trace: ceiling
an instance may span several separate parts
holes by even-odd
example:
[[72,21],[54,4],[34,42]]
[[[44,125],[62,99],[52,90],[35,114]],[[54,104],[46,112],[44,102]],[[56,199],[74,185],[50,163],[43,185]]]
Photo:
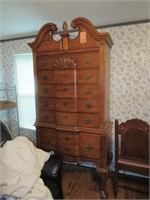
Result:
[[58,30],[61,31],[62,29],[62,22],[67,21],[68,25],[68,29],[71,29],[70,24],[73,19],[77,17],[86,17],[96,26],[110,25],[114,24],[145,20],[150,19],[150,0],[39,0],[0,0],[0,40],[22,37],[27,36],[36,35],[41,27],[46,23],[50,22],[54,23],[58,26]]

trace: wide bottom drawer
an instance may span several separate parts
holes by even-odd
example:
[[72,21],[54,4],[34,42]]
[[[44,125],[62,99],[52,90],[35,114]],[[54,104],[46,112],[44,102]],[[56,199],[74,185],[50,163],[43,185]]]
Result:
[[100,137],[101,136],[87,133],[81,133],[79,137],[79,143],[80,155],[83,157],[98,159],[99,159],[100,155]]
[[57,135],[55,130],[54,129],[44,128],[39,127],[38,129],[37,127],[38,141],[38,146],[42,149],[46,151],[50,151],[52,150],[57,151]]
[[79,138],[78,134],[74,133],[75,132],[63,131],[59,131],[58,134],[57,138],[58,140],[58,151],[61,153],[66,155],[79,156]]

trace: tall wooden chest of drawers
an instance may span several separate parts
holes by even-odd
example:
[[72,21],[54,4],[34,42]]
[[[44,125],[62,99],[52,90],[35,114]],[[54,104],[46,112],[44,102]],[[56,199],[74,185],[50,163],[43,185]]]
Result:
[[52,23],[45,24],[40,30],[34,42],[29,44],[33,51],[34,63],[34,68],[36,95],[36,119],[37,143],[38,147],[46,151],[55,150],[62,154],[65,161],[75,162],[82,161],[87,161],[94,162],[97,167],[97,171],[102,173],[103,181],[101,190],[104,190],[107,174],[107,156],[109,149],[109,142],[111,131],[111,124],[109,114],[109,108],[110,62],[110,49],[112,45],[111,39],[108,33],[101,33],[97,31],[89,20],[80,17],[73,20],[71,23],[72,28],[77,28],[77,36],[73,39],[70,38],[70,34],[67,30],[67,23],[63,22],[63,32],[60,33],[60,39],[54,39],[54,33],[57,29],[56,25]]

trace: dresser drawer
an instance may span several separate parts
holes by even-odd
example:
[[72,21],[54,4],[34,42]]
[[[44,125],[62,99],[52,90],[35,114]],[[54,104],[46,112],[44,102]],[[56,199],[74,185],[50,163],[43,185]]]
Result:
[[56,109],[57,111],[61,111],[76,112],[77,110],[77,104],[76,99],[72,98],[55,98],[55,103]]
[[58,148],[58,152],[65,155],[78,156],[79,156],[79,151],[78,146],[64,146],[66,145],[62,146],[59,145]]
[[94,113],[98,113],[99,111],[99,100],[97,99],[78,99],[78,112]]
[[55,112],[54,111],[40,110],[39,111],[39,120],[40,122],[55,123]]
[[99,126],[99,115],[97,114],[87,114],[79,113],[78,116],[78,126],[81,127],[85,127],[98,128]]
[[51,70],[47,71],[49,70],[46,71],[46,70],[42,71],[38,71],[38,83],[48,84],[52,84],[53,82],[53,71]]
[[54,89],[53,85],[47,85],[49,86],[45,85],[39,85],[38,88],[38,95],[41,97],[54,97]]
[[63,145],[74,146],[75,144],[75,146],[79,144],[79,135],[75,132],[76,133],[69,131],[57,131],[58,135],[58,144],[62,146]]
[[40,148],[41,148],[46,151],[55,150],[57,150],[57,138],[56,131],[52,129],[44,128],[38,128],[38,132],[40,140]]
[[54,98],[47,98],[39,97],[38,101],[38,105],[39,109],[44,110],[54,110],[55,107]]
[[59,131],[58,134],[58,148],[59,152],[60,152],[66,155],[78,156],[79,154],[79,136],[76,134],[71,132],[65,131],[67,132],[63,131]]
[[81,69],[83,70],[77,70],[77,83],[91,84],[96,83],[94,84],[98,83],[98,69],[87,69],[89,70],[85,69]]
[[78,98],[98,98],[98,94],[99,96],[98,91],[98,86],[93,84],[94,85],[84,85],[78,84],[77,87],[77,94]]
[[76,91],[75,93],[76,89],[75,91],[75,85],[73,84],[67,85],[69,84],[65,84],[57,85],[56,83],[55,88],[55,97],[66,97],[75,98],[76,96]]
[[96,135],[88,133],[81,133],[79,136],[79,144],[80,152],[80,156],[91,158],[99,159],[100,151],[100,136],[98,135]]
[[54,70],[54,82],[57,83],[61,83],[59,84],[64,83],[74,83],[76,79],[76,74],[74,69],[66,69],[60,70],[56,69],[58,70]]
[[76,126],[77,124],[77,114],[75,113],[59,112],[56,112],[56,123],[60,125],[71,126]]
[[70,57],[77,65],[77,67],[78,69],[83,68],[98,68],[99,64],[99,56],[98,52],[88,52],[86,53],[81,53],[79,54],[77,53],[73,55],[70,55]]
[[53,69],[53,64],[54,66],[55,61],[57,58],[53,56],[53,57],[49,55],[38,55],[37,58],[36,63],[37,61],[37,68],[41,70],[48,69]]

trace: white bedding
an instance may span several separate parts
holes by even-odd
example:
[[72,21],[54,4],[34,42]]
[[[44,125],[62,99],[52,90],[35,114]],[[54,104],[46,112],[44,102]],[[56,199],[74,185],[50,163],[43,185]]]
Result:
[[20,136],[11,141],[7,141],[3,148],[0,148],[0,198],[4,198],[4,197],[8,200],[18,199],[27,200],[51,200],[53,199],[51,194],[49,190],[44,184],[41,178],[40,179],[41,169],[42,169],[44,164],[48,159],[50,155],[50,154],[43,151],[35,147],[26,137]]

